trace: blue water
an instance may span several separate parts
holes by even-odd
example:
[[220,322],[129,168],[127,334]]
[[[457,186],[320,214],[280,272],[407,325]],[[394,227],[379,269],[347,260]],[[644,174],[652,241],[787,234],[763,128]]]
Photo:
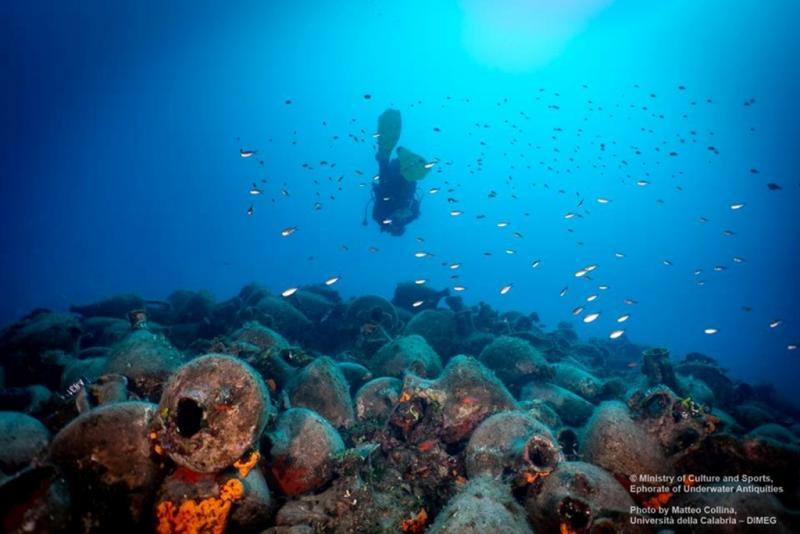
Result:
[[[289,2],[102,2],[4,2],[0,8],[3,84],[0,202],[0,324],[6,324],[38,306],[61,309],[124,291],[161,299],[176,288],[210,289],[222,300],[253,279],[277,290],[341,276],[336,288],[346,296],[374,293],[390,295],[396,281],[425,277],[435,288],[462,283],[467,304],[484,300],[500,308],[536,311],[549,327],[569,319],[585,337],[607,337],[620,313],[631,313],[625,334],[638,343],[667,346],[677,359],[693,349],[718,357],[735,375],[753,381],[770,380],[787,392],[800,372],[799,355],[786,347],[800,340],[800,319],[797,310],[800,231],[797,141],[800,131],[797,22],[800,6],[796,1],[637,1]],[[375,166],[373,140],[378,115],[389,106],[402,111],[404,126],[400,143],[438,163],[419,189],[442,188],[437,195],[424,194],[421,216],[400,239],[360,224]],[[569,313],[578,304],[602,314],[593,324],[583,324]],[[575,270],[597,263],[591,281],[574,277]],[[257,157],[241,159],[239,148],[259,149]],[[265,190],[258,198],[247,193],[254,181]],[[279,233],[289,225],[299,229],[287,238]],[[430,258],[414,258],[419,249],[435,254]],[[498,290],[511,282],[513,289],[501,297]],[[441,262],[463,264],[455,272]]]

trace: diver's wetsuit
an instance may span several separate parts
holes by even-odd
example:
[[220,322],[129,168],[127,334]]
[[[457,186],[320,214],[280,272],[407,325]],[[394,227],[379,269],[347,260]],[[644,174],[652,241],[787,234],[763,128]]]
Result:
[[[402,235],[407,224],[419,217],[419,201],[416,197],[416,182],[406,180],[401,174],[399,161],[395,159],[391,161],[387,160],[379,160],[379,180],[373,183],[374,200],[372,218],[379,224],[381,231],[387,231],[394,235]],[[388,218],[392,223],[383,224]]]

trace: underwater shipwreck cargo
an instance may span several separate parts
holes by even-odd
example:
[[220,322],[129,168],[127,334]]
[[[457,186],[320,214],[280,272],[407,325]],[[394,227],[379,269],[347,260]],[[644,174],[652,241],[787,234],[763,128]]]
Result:
[[629,521],[630,509],[635,503],[623,486],[608,472],[592,464],[581,462],[565,462],[559,464],[549,476],[543,478],[530,487],[527,494],[525,505],[537,532],[613,532],[617,533],[638,532],[647,532],[646,528],[632,526]]
[[232,357],[216,354],[209,354],[193,360],[178,369],[165,387],[151,431],[155,446],[177,464],[200,473],[214,472],[232,465],[257,443],[270,415],[272,407],[268,390],[260,376],[248,365]]
[[[455,311],[436,308],[401,310],[384,298],[366,295],[344,303],[332,290],[312,291],[268,309],[273,318],[251,313],[270,293],[249,285],[218,314],[213,300],[186,293],[162,313],[163,327],[142,311],[124,315],[120,307],[128,297],[81,307],[86,317],[34,314],[4,332],[4,361],[19,371],[20,356],[53,376],[45,385],[15,380],[0,392],[0,401],[20,409],[0,412],[0,497],[4,532],[135,532],[180,533],[265,532],[273,534],[321,532],[557,532],[575,534],[654,532],[635,522],[631,507],[738,503],[744,511],[760,507],[774,515],[784,532],[794,531],[800,500],[800,440],[791,410],[771,392],[732,381],[712,359],[695,354],[676,364],[664,349],[640,350],[640,365],[605,367],[607,362],[631,355],[631,344],[620,344],[621,357],[604,341],[583,342],[564,324],[548,333],[526,314],[496,312],[485,304],[472,307],[451,298]],[[639,474],[766,474],[784,492],[734,500],[660,491],[657,483],[641,483],[654,492],[635,492],[629,478]],[[169,322],[193,318],[196,311],[213,322],[207,332],[222,332],[182,350],[172,343]],[[320,353],[298,335],[295,312],[306,314],[317,326],[325,315],[331,353]],[[129,318],[124,333],[118,319],[99,321],[95,313],[108,310]],[[45,395],[35,404],[20,391],[38,387]],[[93,333],[76,346],[72,330]],[[108,347],[92,344],[107,339],[116,340]],[[195,355],[201,345],[216,352]]]
[[470,479],[483,475],[490,475],[497,478],[506,477],[515,487],[529,484],[541,476],[547,476],[564,459],[556,438],[548,427],[526,413],[510,411],[493,415],[481,423],[472,434],[465,450],[466,473]]
[[84,525],[87,531],[110,531],[121,524],[144,528],[150,524],[155,492],[167,471],[166,465],[155,456],[147,433],[157,410],[156,405],[143,402],[122,402],[96,408],[82,414],[55,435],[50,445],[49,459],[63,474],[67,481],[72,503],[73,522],[77,525]]

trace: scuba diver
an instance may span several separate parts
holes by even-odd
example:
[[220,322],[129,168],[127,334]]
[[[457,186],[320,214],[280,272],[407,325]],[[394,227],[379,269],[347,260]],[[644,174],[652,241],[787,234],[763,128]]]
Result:
[[420,200],[416,194],[416,182],[406,180],[400,172],[400,166],[398,158],[391,161],[385,160],[379,160],[379,180],[372,183],[373,203],[372,218],[378,223],[381,231],[386,231],[393,235],[398,236],[404,233],[406,225],[419,217]]
[[[397,157],[391,160],[391,153],[399,139],[401,128],[400,112],[389,108],[378,119],[378,144],[376,156],[379,166],[378,178],[372,183],[372,199],[373,205],[372,216],[382,232],[388,232],[394,236],[404,235],[406,225],[420,216],[420,198],[417,194],[417,182],[423,179],[432,166],[420,156],[402,147],[397,147]],[[367,225],[365,206],[365,215],[362,224]]]

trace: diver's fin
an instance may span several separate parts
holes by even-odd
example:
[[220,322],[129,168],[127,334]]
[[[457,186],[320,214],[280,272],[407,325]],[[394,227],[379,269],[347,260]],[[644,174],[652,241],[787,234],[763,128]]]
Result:
[[400,111],[393,109],[388,109],[379,116],[378,123],[378,144],[376,158],[379,161],[388,161],[392,151],[398,142],[401,133],[402,125]]
[[403,147],[397,147],[397,158],[399,162],[401,175],[408,181],[415,182],[424,179],[431,167],[422,156],[418,155]]

